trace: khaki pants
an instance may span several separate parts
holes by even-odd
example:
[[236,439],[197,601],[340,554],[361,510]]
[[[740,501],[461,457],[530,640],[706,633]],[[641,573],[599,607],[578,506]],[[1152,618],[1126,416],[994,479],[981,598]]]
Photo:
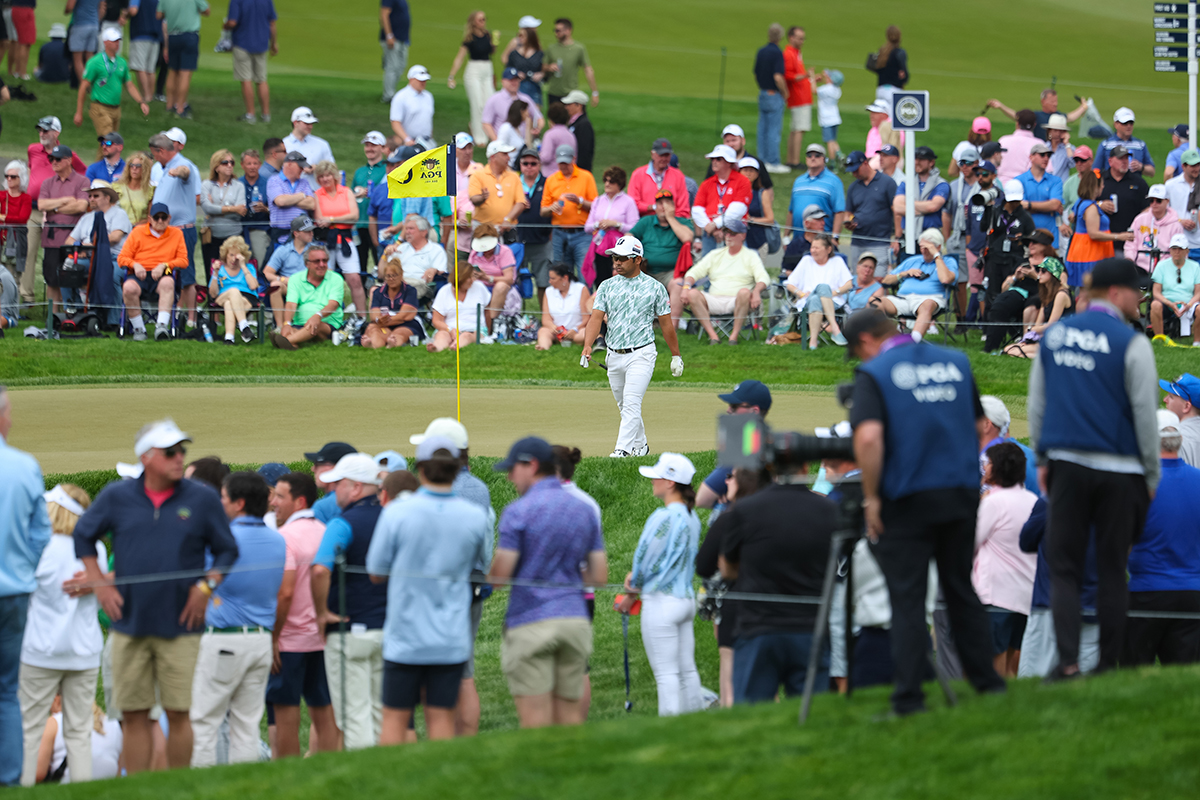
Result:
[[375,746],[379,739],[382,720],[383,629],[364,630],[356,632],[352,629],[345,637],[344,661],[345,665],[345,698],[342,697],[343,636],[335,631],[328,636],[324,653],[328,683],[337,725],[343,732],[345,750],[353,750]]
[[260,723],[264,712],[266,687],[272,662],[272,641],[270,632],[250,633],[204,633],[200,639],[200,650],[196,665],[190,714],[194,739],[191,764],[192,768],[216,765],[218,732],[227,714],[229,719],[229,764],[255,762],[259,757]]
[[93,728],[92,704],[94,700],[99,667],[77,671],[69,671],[43,668],[21,663],[19,675],[19,690],[24,739],[24,757],[21,779],[22,786],[33,786],[36,782],[38,751],[54,697],[61,692],[63,699],[63,736],[73,782],[89,781],[92,777],[91,733]]
[[122,110],[118,107],[112,107],[94,101],[90,103],[88,113],[98,136],[105,136],[114,131],[119,131]]
[[32,303],[35,299],[35,275],[38,268],[38,257],[42,251],[41,244],[44,213],[36,209],[31,212],[27,225],[27,251],[25,267],[20,280],[20,294],[23,302]]

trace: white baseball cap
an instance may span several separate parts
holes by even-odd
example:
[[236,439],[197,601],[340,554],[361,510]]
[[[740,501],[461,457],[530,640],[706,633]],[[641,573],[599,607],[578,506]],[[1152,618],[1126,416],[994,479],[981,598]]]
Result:
[[731,146],[721,144],[714,147],[712,151],[706,154],[705,158],[718,158],[726,161],[732,164],[736,164],[738,160],[736,153]]
[[377,486],[383,483],[379,477],[380,466],[372,456],[364,453],[352,453],[342,457],[333,468],[320,477],[323,482],[329,484],[346,479]]
[[534,29],[540,27],[542,21],[531,15],[523,15],[518,22],[518,27],[524,29]]
[[454,138],[455,146],[460,149],[474,145],[474,140],[471,134],[466,132],[458,132]]
[[421,81],[426,81],[430,80],[431,76],[427,69],[423,66],[418,64],[410,68],[407,73],[407,79],[411,80],[415,79]]
[[62,128],[61,120],[56,116],[45,116],[39,119],[36,126],[38,130],[61,132]]
[[638,238],[631,235],[623,235],[615,242],[614,246],[606,251],[605,255],[610,256],[620,256],[624,257],[633,256],[641,257],[644,256],[644,249],[642,243]]
[[865,105],[865,110],[870,113],[880,113],[890,115],[890,109],[885,106],[882,102],[878,100],[866,106]]
[[1173,428],[1178,431],[1180,420],[1178,416],[1172,412],[1164,408],[1160,408],[1156,412],[1157,427],[1160,435],[1168,428]]
[[448,452],[451,458],[458,458],[460,454],[460,449],[450,437],[439,435],[427,436],[416,448],[415,461],[419,463],[433,460],[437,452],[441,450]]
[[187,141],[187,135],[178,127],[173,127],[163,132],[164,135],[171,140],[181,145],[186,145]]
[[1003,436],[1007,434],[1011,421],[1011,416],[1006,406],[1000,398],[992,395],[982,395],[979,400],[984,411],[984,416],[998,428]]
[[759,163],[757,159],[752,156],[744,156],[738,161],[737,165],[739,169],[750,168],[759,169]]
[[310,108],[306,106],[300,106],[293,110],[291,117],[291,122],[299,121],[311,124],[318,122],[318,118],[315,116]]
[[1182,233],[1177,233],[1172,236],[1169,243],[1169,248],[1180,248],[1186,250],[1190,250],[1190,246],[1186,235]]
[[1167,199],[1167,192],[1164,184],[1155,184],[1149,188],[1147,195],[1147,199],[1159,199],[1163,200]]
[[670,452],[664,452],[660,456],[656,464],[652,466],[639,466],[639,472],[642,476],[653,479],[664,479],[683,484],[691,484],[695,474],[695,467],[689,459],[681,454]]
[[1025,197],[1023,184],[1019,180],[1013,179],[1004,183],[1003,187],[1004,191],[1005,202],[1023,201]]
[[102,32],[100,37],[102,42],[118,42],[122,40],[122,32],[120,27],[108,27]]
[[435,437],[445,437],[449,439],[460,449],[467,448],[469,444],[467,429],[456,419],[447,417],[437,418],[430,422],[424,433],[411,435],[409,440],[411,444],[420,445],[426,438]]
[[191,436],[181,431],[173,420],[168,418],[155,423],[143,434],[138,438],[135,444],[135,455],[139,457],[152,449],[166,449],[182,442],[192,442]]
[[1123,123],[1131,123],[1135,121],[1135,116],[1133,111],[1127,107],[1122,107],[1115,110],[1113,118],[1114,122]]
[[381,132],[372,130],[368,132],[361,141],[362,144],[370,143],[379,146],[387,146],[387,141],[385,137]]
[[489,159],[494,155],[500,153],[509,154],[514,152],[515,148],[498,140],[496,140],[489,143],[487,149],[486,154]]
[[734,124],[728,124],[722,131],[722,136],[733,134],[739,137],[745,138],[744,130],[740,125]]

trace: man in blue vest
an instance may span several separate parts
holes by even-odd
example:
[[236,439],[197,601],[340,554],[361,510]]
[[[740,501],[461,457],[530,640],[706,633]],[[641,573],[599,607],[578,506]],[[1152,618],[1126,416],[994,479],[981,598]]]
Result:
[[1081,619],[1080,584],[1089,534],[1094,525],[1098,577],[1097,614],[1100,627],[1100,671],[1116,667],[1124,645],[1129,598],[1126,571],[1130,546],[1141,537],[1150,500],[1160,477],[1155,356],[1148,339],[1128,324],[1140,316],[1139,270],[1130,259],[1103,259],[1093,269],[1087,309],[1048,328],[1030,373],[1027,408],[1030,442],[1037,455],[1040,480],[1049,503],[1047,557],[1051,573],[1051,603],[1060,662],[1047,680],[1077,677]]
[[[333,486],[342,515],[329,522],[313,562],[311,582],[318,627],[326,637],[326,671],[337,724],[343,734],[344,750],[361,749],[378,744],[382,720],[383,633],[387,602],[387,585],[372,583],[365,571],[367,553],[382,509],[378,499],[380,467],[372,457],[363,453],[352,453],[342,457],[323,477],[324,482]],[[335,556],[343,553],[348,568],[345,577],[345,603],[343,607],[337,586],[331,587]],[[343,634],[336,629],[339,622],[344,622],[348,630]]]
[[867,531],[887,583],[892,609],[891,643],[896,687],[891,700],[896,715],[925,711],[921,681],[931,646],[925,616],[929,560],[935,558],[954,636],[966,675],[978,692],[1004,692],[1005,684],[992,665],[990,623],[971,583],[977,506],[979,501],[978,437],[985,416],[966,355],[897,333],[896,324],[878,309],[868,308],[851,315],[843,329],[851,352],[863,361],[857,371],[850,417],[854,432],[854,450],[861,473]]

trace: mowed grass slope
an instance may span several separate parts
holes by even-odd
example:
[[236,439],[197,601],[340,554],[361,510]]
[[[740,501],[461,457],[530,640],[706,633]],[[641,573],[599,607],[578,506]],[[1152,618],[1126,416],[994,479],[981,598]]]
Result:
[[1200,669],[1188,667],[1125,671],[1067,685],[1046,688],[1033,681],[1014,682],[1006,696],[975,697],[962,685],[960,707],[948,709],[935,697],[931,713],[901,720],[879,720],[888,690],[880,688],[857,693],[851,701],[827,695],[816,698],[808,725],[797,727],[797,701],[697,714],[675,719],[636,718],[593,722],[581,729],[549,729],[484,735],[477,739],[315,756],[306,760],[138,776],[115,785],[101,782],[40,790],[47,796],[78,798],[107,797],[118,791],[125,800],[165,797],[217,800],[271,795],[299,800],[345,795],[456,798],[611,798],[620,797],[783,800],[798,798],[902,798],[959,800],[964,797],[1153,800],[1194,796],[1200,773],[1200,755],[1194,723],[1200,704],[1195,688]]

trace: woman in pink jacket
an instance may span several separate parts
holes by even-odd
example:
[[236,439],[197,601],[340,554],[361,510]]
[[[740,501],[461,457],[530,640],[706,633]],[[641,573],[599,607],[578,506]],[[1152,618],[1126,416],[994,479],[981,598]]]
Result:
[[[1124,256],[1134,261],[1143,272],[1151,273],[1158,261],[1169,255],[1169,243],[1173,235],[1184,232],[1176,211],[1171,209],[1164,184],[1151,186],[1147,195],[1150,205],[1133,219],[1129,229],[1134,235],[1133,241],[1124,242]],[[1160,255],[1152,258],[1150,250],[1158,250]]]
[[1017,675],[1022,637],[1032,601],[1033,586],[1037,563],[1037,554],[1022,552],[1019,546],[1020,531],[1028,519],[1037,500],[1036,495],[1024,488],[1026,470],[1025,455],[1014,442],[993,445],[986,454],[990,462],[982,482],[992,488],[982,498],[978,509],[975,553],[972,580],[976,592],[988,611],[992,624],[996,672],[1005,677]]

